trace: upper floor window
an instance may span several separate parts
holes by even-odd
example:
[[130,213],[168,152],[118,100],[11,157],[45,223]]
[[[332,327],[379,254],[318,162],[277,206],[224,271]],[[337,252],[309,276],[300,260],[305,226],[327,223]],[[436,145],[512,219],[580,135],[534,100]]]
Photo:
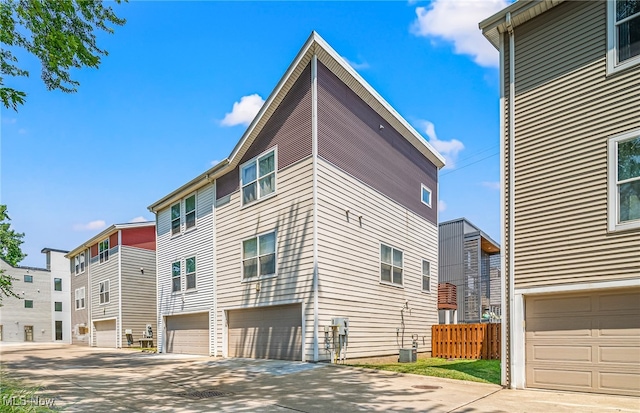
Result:
[[82,287],[75,290],[75,309],[77,310],[86,308],[85,307],[85,287]]
[[75,256],[75,274],[77,275],[85,271],[85,253],[83,252]]
[[390,283],[395,285],[402,286],[403,284],[403,251],[383,244],[381,244],[380,257],[380,263],[381,273],[380,278],[382,282]]
[[640,228],[640,130],[614,137],[609,139],[609,214],[609,231],[637,228]]
[[196,195],[194,194],[185,199],[185,225],[186,229],[188,229],[195,226],[196,222]]
[[109,260],[109,240],[108,238],[98,244],[99,256],[99,258],[100,264]]
[[179,233],[180,233],[181,227],[181,211],[180,202],[177,203],[171,206],[171,211],[170,209],[171,217],[171,234],[173,235]]
[[54,310],[57,312],[61,312],[62,310],[62,302],[55,302],[54,305]]
[[271,232],[243,241],[243,279],[249,279],[255,277],[274,275],[276,272],[276,237],[275,232]]
[[607,56],[608,64],[608,71],[613,72],[619,69],[625,68],[635,64],[640,63],[640,1],[634,0],[614,0],[607,2],[608,6],[608,52]]
[[180,261],[176,261],[172,263],[171,272],[172,270],[172,292],[176,292],[181,290],[181,263]]
[[57,291],[62,291],[62,279],[60,278],[54,278],[54,290]]
[[33,300],[25,300],[24,303],[24,308],[33,308]]
[[245,205],[265,197],[275,192],[276,188],[276,148],[243,164],[240,168],[240,175],[242,198],[242,204]]
[[33,276],[31,275],[24,275],[24,282],[27,283],[33,283]]
[[110,291],[110,284],[109,280],[105,280],[105,281],[99,283],[99,303],[101,304],[105,304],[109,303],[110,299],[109,295]]
[[186,289],[192,289],[196,288],[196,257],[190,257],[185,260],[185,267]]
[[430,291],[430,262],[426,260],[422,259],[422,290],[425,291]]
[[431,189],[430,189],[423,184],[421,186],[421,202],[431,208],[432,206],[432,193]]

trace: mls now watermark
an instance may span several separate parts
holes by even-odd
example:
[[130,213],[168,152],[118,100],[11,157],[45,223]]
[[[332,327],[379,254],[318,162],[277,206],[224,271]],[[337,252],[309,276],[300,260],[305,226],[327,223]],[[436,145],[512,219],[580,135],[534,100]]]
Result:
[[2,396],[2,405],[9,406],[40,406],[53,407],[55,400],[54,398],[50,398],[37,396]]

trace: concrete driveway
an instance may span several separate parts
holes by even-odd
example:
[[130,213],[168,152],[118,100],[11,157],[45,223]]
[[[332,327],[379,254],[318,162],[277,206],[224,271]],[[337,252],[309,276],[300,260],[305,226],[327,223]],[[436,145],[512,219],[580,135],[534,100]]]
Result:
[[44,388],[41,397],[54,397],[56,409],[72,412],[160,412],[164,411],[181,412],[247,411],[252,412],[343,412],[366,411],[447,412],[640,412],[640,399],[631,397],[602,396],[560,392],[503,390],[501,386],[427,377],[366,370],[340,366],[294,362],[236,359],[217,359],[206,357],[142,353],[125,350],[108,350],[74,346],[47,345],[13,346],[4,345],[0,348],[3,368],[12,374]]

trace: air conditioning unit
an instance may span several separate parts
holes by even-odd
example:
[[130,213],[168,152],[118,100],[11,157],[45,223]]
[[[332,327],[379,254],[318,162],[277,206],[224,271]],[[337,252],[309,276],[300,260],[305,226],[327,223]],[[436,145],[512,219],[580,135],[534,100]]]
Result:
[[401,363],[412,363],[417,361],[417,349],[415,348],[408,348],[404,349],[400,349],[399,352],[399,360],[397,360]]

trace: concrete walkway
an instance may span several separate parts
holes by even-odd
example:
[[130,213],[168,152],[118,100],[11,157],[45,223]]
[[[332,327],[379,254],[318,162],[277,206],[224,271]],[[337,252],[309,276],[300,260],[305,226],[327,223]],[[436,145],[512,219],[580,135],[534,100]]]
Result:
[[352,412],[356,411],[445,412],[640,412],[640,398],[604,396],[561,392],[505,390],[496,385],[376,371],[340,366],[294,362],[239,359],[217,359],[208,357],[143,353],[128,350],[100,349],[75,346],[47,345],[13,346],[1,345],[0,350],[3,368],[13,376],[25,379],[43,388],[39,396],[55,398],[55,408],[71,412],[218,412]]

